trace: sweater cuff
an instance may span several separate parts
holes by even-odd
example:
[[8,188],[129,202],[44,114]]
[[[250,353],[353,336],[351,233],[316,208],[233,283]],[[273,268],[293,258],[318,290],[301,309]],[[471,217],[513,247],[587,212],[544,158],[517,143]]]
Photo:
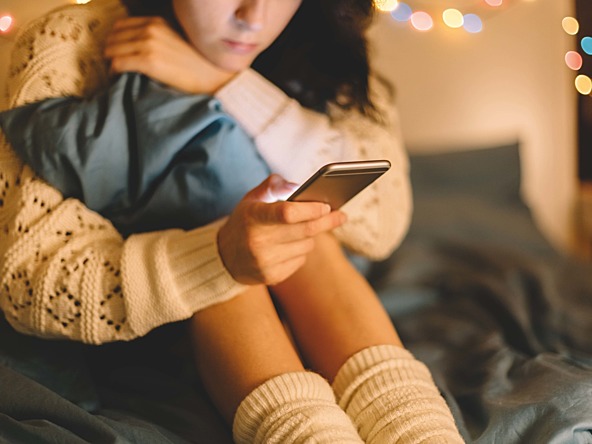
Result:
[[215,93],[215,97],[219,99],[225,110],[236,119],[250,136],[256,138],[281,112],[292,100],[279,88],[252,69],[247,69],[239,74],[232,80]]
[[220,256],[217,243],[217,235],[225,220],[223,219],[204,227],[185,232],[179,232],[172,236],[168,244],[168,253],[173,277],[182,299],[187,301],[192,313],[206,307],[229,299],[240,291],[248,287],[235,281],[224,265]]
[[124,293],[128,295],[128,309],[130,326],[137,335],[143,335],[152,329],[160,325],[189,318],[195,313],[209,306],[226,301],[248,288],[234,280],[224,265],[219,254],[217,244],[217,234],[224,220],[220,220],[209,225],[191,231],[173,230],[135,235],[128,239],[124,253],[122,271],[126,277],[123,281],[126,286]]

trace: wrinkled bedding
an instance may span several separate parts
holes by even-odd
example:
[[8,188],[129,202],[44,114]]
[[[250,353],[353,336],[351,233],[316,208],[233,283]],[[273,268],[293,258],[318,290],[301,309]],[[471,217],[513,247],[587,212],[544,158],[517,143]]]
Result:
[[[415,209],[412,227],[402,246],[386,261],[363,265],[406,345],[431,368],[437,383],[448,402],[467,443],[592,443],[592,265],[568,258],[555,251],[538,230],[520,194],[520,162],[518,145],[504,147],[411,157]],[[0,442],[19,443],[231,443],[230,432],[216,413],[197,380],[182,323],[165,326],[134,342],[93,347],[57,341],[45,341],[17,334],[4,320],[0,321]]]
[[541,235],[520,195],[520,163],[518,146],[413,157],[411,165],[415,207],[412,227],[403,245],[389,260],[375,266],[371,278],[407,346],[432,369],[436,380],[447,399],[468,442],[485,443],[592,443],[592,264],[585,264],[557,253]]

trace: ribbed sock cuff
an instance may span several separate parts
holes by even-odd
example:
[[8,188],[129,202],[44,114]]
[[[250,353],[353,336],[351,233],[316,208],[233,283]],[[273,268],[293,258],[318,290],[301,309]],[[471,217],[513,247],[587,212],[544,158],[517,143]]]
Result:
[[326,443],[363,443],[350,419],[336,404],[333,391],[327,381],[317,374],[309,372],[295,372],[279,375],[269,380],[251,392],[241,403],[235,416],[233,427],[234,440],[237,444],[248,443],[301,443],[305,442]]
[[368,443],[460,443],[464,442],[459,434],[449,409],[434,383],[430,373],[426,366],[414,358],[412,354],[403,348],[392,345],[381,345],[362,350],[350,358],[338,372],[333,385],[340,406],[345,410],[359,430],[361,437]]

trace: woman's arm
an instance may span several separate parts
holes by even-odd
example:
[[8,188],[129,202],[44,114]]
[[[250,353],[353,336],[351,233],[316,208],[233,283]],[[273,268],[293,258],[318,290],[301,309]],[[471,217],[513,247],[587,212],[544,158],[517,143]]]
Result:
[[[135,338],[162,324],[187,318],[200,309],[229,299],[246,288],[237,281],[268,284],[286,278],[301,261],[315,234],[335,228],[342,222],[339,213],[325,214],[321,204],[301,204],[280,202],[265,204],[261,200],[270,193],[266,182],[243,201],[227,222],[221,221],[192,231],[172,230],[133,235],[125,241],[109,222],[74,199],[65,199],[58,191],[39,179],[16,155],[0,131],[0,307],[11,324],[19,331],[44,337],[71,339],[95,344]],[[113,20],[124,13],[118,1],[104,0],[86,5],[64,7],[31,24],[15,44],[9,80],[9,106],[14,107],[51,97],[66,95],[79,96],[96,89],[107,77],[103,74],[102,51],[95,43],[102,41]],[[219,242],[237,235],[235,227],[242,232],[242,244]],[[98,69],[91,78],[82,68],[90,66]]]
[[0,126],[15,151],[42,178],[61,191],[64,196],[80,199],[90,208],[109,218],[120,230],[128,233],[166,228],[195,228],[228,214],[244,194],[268,176],[269,170],[257,152],[252,140],[233,119],[222,111],[218,100],[206,95],[185,94],[156,82],[138,73],[124,73],[106,89],[89,98],[67,97],[48,99],[12,109],[0,114]]
[[285,186],[273,176],[247,195],[228,219],[192,231],[170,230],[134,235],[124,241],[110,223],[75,199],[63,199],[60,193],[35,177],[31,170],[18,159],[0,133],[0,307],[11,324],[19,331],[44,337],[76,340],[95,344],[136,338],[163,324],[184,319],[209,306],[230,299],[247,288],[238,281],[248,284],[274,284],[283,280],[299,268],[314,244],[312,239],[320,233],[330,231],[343,223],[343,216],[320,203],[264,202],[274,191]]
[[[336,161],[381,158],[389,159],[393,166],[387,174],[345,206],[344,210],[349,216],[349,221],[337,234],[341,241],[353,251],[375,259],[387,257],[401,241],[407,231],[411,216],[411,194],[408,173],[408,161],[402,146],[398,123],[390,92],[377,81],[372,81],[371,92],[382,121],[377,122],[354,111],[344,112],[334,108],[330,116],[303,108],[274,85],[256,72],[249,69],[229,79],[219,81],[214,93],[229,114],[233,116],[255,140],[258,150],[272,171],[293,182],[302,182],[323,164]],[[126,69],[136,70],[186,92],[200,92],[199,87],[184,79],[199,78],[193,72],[206,61],[162,21],[139,18],[122,24],[123,36],[111,43],[107,51],[118,71]],[[222,79],[219,72],[206,69],[206,78]],[[157,61],[168,60],[167,68]]]
[[219,256],[216,241],[219,224],[188,232],[173,230],[132,236],[125,242],[109,222],[73,199],[64,200],[57,191],[38,179],[14,154],[5,140],[0,138],[0,177],[2,183],[0,205],[0,305],[8,321],[19,331],[44,337],[67,338],[90,343],[100,343],[137,337],[162,324],[187,318],[197,310],[232,297],[243,288],[226,270]]
[[412,209],[411,191],[408,173],[408,158],[403,148],[398,119],[391,95],[387,88],[375,79],[371,79],[371,93],[380,118],[379,123],[355,111],[345,111],[332,108],[330,116],[305,109],[264,78],[252,70],[247,70],[239,75],[216,93],[226,110],[237,119],[254,138],[260,153],[273,171],[295,182],[302,182],[324,163],[344,160],[389,159],[392,164],[391,170],[344,206],[343,210],[348,216],[348,222],[335,233],[350,250],[374,259],[387,257],[401,241],[406,233],[410,222]]
[[[64,199],[59,192],[37,178],[14,153],[0,131],[0,307],[11,324],[20,331],[44,337],[65,338],[91,343],[98,343],[135,338],[164,323],[186,318],[199,309],[232,297],[244,288],[229,274],[218,253],[217,236],[220,222],[194,231],[171,230],[132,236],[125,241],[109,222],[74,199]],[[81,6],[69,6],[51,13],[28,26],[14,46],[8,83],[10,107],[58,96],[70,95],[81,96],[93,91],[107,79],[101,45],[114,20],[126,13],[118,2],[105,0]]]

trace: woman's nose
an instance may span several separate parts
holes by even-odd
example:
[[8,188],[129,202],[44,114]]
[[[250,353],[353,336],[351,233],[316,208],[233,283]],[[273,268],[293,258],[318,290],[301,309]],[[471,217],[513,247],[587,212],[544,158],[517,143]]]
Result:
[[256,31],[258,31],[262,29],[264,25],[268,0],[242,0],[234,13],[236,24],[242,29]]

